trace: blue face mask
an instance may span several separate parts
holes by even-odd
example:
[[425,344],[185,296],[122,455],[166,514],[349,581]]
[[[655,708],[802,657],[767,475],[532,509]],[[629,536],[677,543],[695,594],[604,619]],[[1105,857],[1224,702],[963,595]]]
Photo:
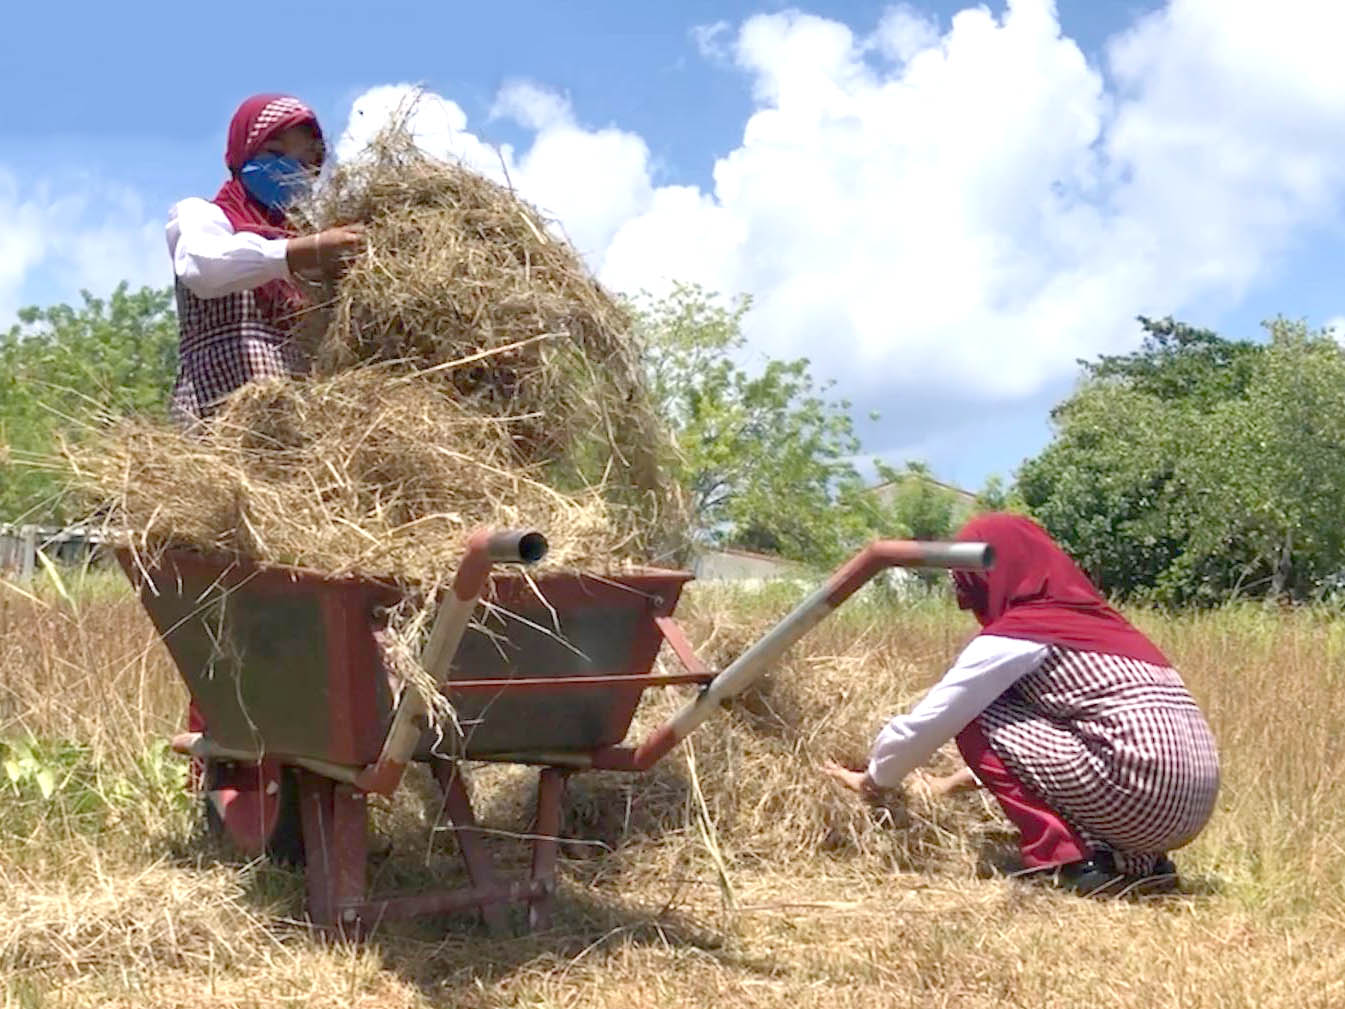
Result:
[[283,211],[308,191],[311,184],[310,172],[301,162],[295,159],[270,153],[261,153],[245,163],[239,173],[240,180],[250,195],[264,206],[273,211]]

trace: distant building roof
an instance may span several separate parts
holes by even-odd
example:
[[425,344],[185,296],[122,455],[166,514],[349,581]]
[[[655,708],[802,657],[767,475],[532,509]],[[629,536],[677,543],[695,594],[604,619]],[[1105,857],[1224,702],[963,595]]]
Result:
[[924,473],[909,471],[902,474],[894,480],[886,481],[869,488],[869,492],[881,495],[894,489],[907,481],[915,479],[920,480],[931,486],[944,490],[950,493],[963,503],[974,504],[977,497],[976,493],[967,490],[963,488],[940,481]]
[[693,559],[692,570],[698,579],[706,580],[725,579],[729,580],[762,579],[789,577],[804,573],[807,569],[805,565],[773,555],[733,548],[703,550]]

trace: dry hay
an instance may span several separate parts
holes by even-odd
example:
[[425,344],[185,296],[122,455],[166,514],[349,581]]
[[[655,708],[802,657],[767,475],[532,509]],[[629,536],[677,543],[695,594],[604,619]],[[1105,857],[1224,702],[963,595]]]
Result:
[[615,560],[675,563],[686,545],[680,496],[662,474],[673,442],[652,408],[629,316],[590,276],[578,254],[508,189],[457,165],[420,154],[407,132],[394,126],[358,158],[340,167],[297,216],[302,230],[357,220],[368,224],[369,245],[326,290],[299,329],[314,371],[307,381],[271,382],[237,391],[211,418],[184,434],[150,421],[103,418],[64,449],[74,488],[113,533],[151,551],[171,545],[311,568],[332,575],[357,574],[434,586],[453,572],[466,534],[476,526],[537,528],[548,536],[554,566],[607,568]]
[[661,474],[660,459],[671,443],[652,406],[629,313],[593,280],[577,252],[551,230],[546,219],[507,188],[457,163],[436,160],[419,151],[408,131],[394,124],[356,158],[340,166],[300,214],[309,229],[359,221],[367,226],[368,242],[302,329],[317,375],[332,375],[364,363],[384,362],[447,387],[469,411],[504,422],[519,462],[546,465],[554,480],[599,482],[629,503],[637,503],[652,521],[666,521],[672,492]]
[[[786,659],[732,702],[722,723],[709,723],[693,739],[700,777],[716,782],[712,795],[707,791],[709,813],[737,857],[764,865],[814,860],[821,852],[891,870],[978,863],[980,846],[1002,828],[981,794],[952,801],[933,799],[925,789],[893,790],[881,805],[869,806],[822,775],[818,766],[827,759],[863,768],[874,737],[887,719],[910,708],[937,678],[948,655],[917,656],[899,649],[876,623],[847,622],[813,631],[817,638],[793,650]],[[766,632],[773,620],[732,623],[722,612],[711,613],[704,651],[713,667],[725,665]],[[961,764],[951,743],[935,761],[939,773],[949,773]]]
[[[977,820],[978,796],[959,796],[944,814],[912,797],[907,810],[951,829],[932,872],[893,873],[889,853],[915,850],[894,828],[862,826],[869,849],[846,846],[811,853],[801,837],[822,820],[816,811],[795,818],[791,831],[743,814],[715,826],[736,905],[723,910],[714,868],[697,829],[684,751],[674,751],[649,775],[581,774],[571,779],[567,831],[591,838],[599,811],[630,832],[610,857],[561,856],[555,930],[511,939],[488,936],[465,916],[386,926],[363,948],[322,942],[281,919],[301,914],[302,883],[274,869],[190,855],[161,860],[190,841],[185,816],[146,802],[145,820],[86,841],[49,815],[34,839],[18,837],[9,796],[0,788],[0,988],[15,1005],[106,1006],[586,1006],[699,1005],[752,1006],[1034,1006],[1337,1007],[1345,993],[1345,905],[1338,852],[1345,807],[1337,777],[1321,774],[1321,759],[1345,726],[1345,697],[1325,671],[1340,668],[1342,628],[1317,613],[1249,608],[1183,616],[1141,615],[1143,624],[1171,654],[1209,714],[1227,758],[1227,787],[1217,819],[1179,862],[1190,891],[1183,897],[1112,903],[1082,901],[1041,888],[972,878],[951,827],[988,835],[998,818],[991,810]],[[691,738],[705,803],[739,810],[782,788],[815,807],[843,801],[812,769],[816,756],[855,757],[884,717],[933,680],[971,627],[963,614],[868,610],[857,600],[818,628],[761,691],[717,715]],[[22,701],[8,715],[40,735],[99,735],[137,754],[147,738],[174,730],[181,713],[176,694],[159,697],[145,726],[134,666],[104,664],[123,640],[103,641],[103,629],[136,641],[153,632],[118,597],[74,608],[98,646],[83,652],[69,627],[33,625],[40,607],[11,592],[10,634],[0,634],[0,662]],[[695,587],[680,611],[701,653],[720,665],[779,613]],[[739,731],[749,759],[762,762],[782,736],[771,710],[787,723],[800,757],[775,763],[769,779],[730,778],[715,766],[719,734]],[[419,817],[391,832],[396,867],[426,851]],[[425,888],[465,883],[450,844],[441,842]],[[167,682],[170,659],[157,648],[151,668]],[[483,774],[474,781],[483,807],[489,798]],[[373,862],[370,872],[381,885],[385,863]],[[59,694],[60,714],[42,707]],[[743,857],[770,848],[779,858]],[[1286,702],[1267,709],[1268,692]]]
[[4,883],[5,939],[0,945],[0,964],[13,971],[78,973],[98,967],[147,963],[156,967],[181,967],[194,958],[219,959],[225,967],[269,928],[267,917],[249,912],[239,899],[241,888],[237,874],[221,871],[175,872],[163,863],[147,866],[128,879],[117,868],[108,873],[93,852],[88,852],[93,868],[74,882],[26,877],[0,869],[0,880]]
[[166,424],[138,419],[116,421],[65,448],[75,488],[100,510],[109,529],[129,531],[135,546],[147,551],[176,546],[310,568],[332,574],[369,573],[433,586],[448,577],[460,559],[466,536],[479,525],[541,528],[552,542],[551,564],[608,567],[620,556],[628,541],[621,516],[595,491],[564,495],[541,481],[536,468],[521,467],[510,458],[507,438],[498,425],[478,417],[436,387],[377,368],[361,368],[316,382],[275,380],[251,384],[231,397],[215,417],[185,433]]
[[[827,859],[875,872],[939,869],[963,874],[988,871],[996,858],[1013,853],[1007,825],[984,792],[938,799],[919,786],[891,792],[881,806],[868,806],[824,777],[818,767],[827,758],[861,767],[876,734],[889,717],[909,709],[936,680],[956,650],[957,642],[939,642],[914,653],[893,639],[882,610],[866,612],[862,601],[856,613],[824,623],[769,673],[714,715],[647,776],[584,775],[576,778],[570,792],[569,834],[627,852],[642,863],[674,837],[668,858],[684,857],[684,840],[710,858],[722,857],[728,873],[794,866],[813,875],[826,872]],[[742,653],[784,615],[785,607],[743,613],[742,600],[703,585],[680,608],[700,657],[720,669]],[[638,740],[690,699],[683,691],[649,691],[630,736]],[[952,773],[961,763],[951,742],[934,758],[935,773]],[[516,817],[523,811],[495,801],[495,813]]]

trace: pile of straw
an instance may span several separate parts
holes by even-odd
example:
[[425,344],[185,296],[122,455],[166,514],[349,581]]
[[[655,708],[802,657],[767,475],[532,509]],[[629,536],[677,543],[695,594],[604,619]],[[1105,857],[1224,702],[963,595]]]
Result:
[[558,479],[588,478],[642,497],[666,497],[657,457],[667,438],[649,400],[629,314],[593,279],[575,249],[551,231],[545,218],[510,190],[459,164],[432,159],[417,148],[408,132],[395,126],[382,132],[360,156],[339,167],[301,213],[308,231],[356,221],[368,226],[368,250],[353,261],[303,328],[317,375],[331,375],[361,364],[383,361],[448,388],[472,412],[504,421],[520,463],[546,465]]
[[[918,636],[914,647],[891,632],[892,613],[860,602],[855,610],[824,623],[761,680],[725,706],[649,774],[632,777],[581,775],[572,783],[566,836],[604,843],[674,874],[675,866],[659,862],[652,849],[665,849],[669,860],[685,856],[685,841],[722,859],[726,874],[798,867],[817,874],[821,855],[871,871],[986,870],[987,853],[1003,851],[1010,837],[1007,827],[983,791],[939,800],[917,785],[891,793],[880,807],[869,807],[825,777],[818,766],[827,759],[862,767],[876,734],[890,717],[910,709],[942,673],[962,641]],[[745,606],[743,595],[702,585],[679,606],[679,614],[701,657],[713,668],[722,668],[756,642],[786,611],[788,606]],[[649,691],[630,736],[637,741],[689,700],[670,691]],[[932,770],[943,775],[963,766],[951,742],[936,757]]]
[[674,561],[683,541],[676,492],[664,482],[660,460],[672,443],[651,405],[628,315],[589,275],[577,253],[509,189],[459,166],[420,154],[405,129],[391,128],[359,157],[341,168],[297,214],[300,231],[357,221],[367,224],[369,246],[320,292],[298,328],[313,374],[301,380],[267,382],[235,392],[215,415],[184,433],[160,421],[106,419],[65,449],[75,489],[117,534],[144,548],[187,547],[343,575],[353,572],[431,588],[452,575],[466,533],[477,526],[538,528],[549,538],[552,566],[608,568],[620,561]]
[[212,420],[187,436],[161,423],[135,419],[114,423],[98,437],[69,445],[66,458],[79,490],[109,502],[105,519],[111,527],[130,531],[141,549],[177,546],[283,562],[334,574],[375,573],[432,585],[444,579],[460,559],[466,537],[477,525],[534,526],[548,531],[556,564],[608,566],[623,546],[621,522],[598,493],[561,494],[538,479],[538,473],[511,460],[499,424],[481,419],[433,385],[390,375],[378,368],[361,368],[310,384],[276,380],[249,385],[231,397]]

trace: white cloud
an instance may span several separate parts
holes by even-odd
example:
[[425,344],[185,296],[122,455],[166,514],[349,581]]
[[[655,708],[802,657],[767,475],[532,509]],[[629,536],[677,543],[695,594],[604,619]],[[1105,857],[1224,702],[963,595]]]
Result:
[[[944,35],[907,8],[891,9],[867,39],[837,22],[794,12],[752,17],[739,30],[734,57],[751,78],[758,104],[738,148],[715,164],[713,190],[699,215],[651,210],[619,232],[603,265],[603,275],[625,286],[693,272],[720,261],[726,283],[753,292],[758,304],[749,324],[756,345],[776,354],[810,354],[852,391],[943,388],[981,398],[1022,397],[1073,371],[1076,358],[1131,343],[1135,313],[1165,313],[1204,304],[1230,305],[1272,270],[1297,229],[1341,210],[1345,163],[1335,155],[1345,137],[1345,75],[1333,54],[1345,7],[1300,1],[1271,19],[1260,4],[1178,0],[1113,42],[1109,55],[1110,83],[1061,32],[1049,0],[1013,0],[1001,19],[980,8],[957,13]],[[706,233],[700,221],[716,210],[729,222]],[[695,249],[681,268],[667,251]],[[896,65],[877,66],[866,56],[876,49]]]
[[444,97],[409,84],[380,85],[367,91],[354,100],[346,127],[334,147],[337,160],[348,160],[358,155],[383,128],[393,121],[404,123],[419,147],[434,157],[459,160],[479,171],[496,178],[502,178],[500,155],[489,145],[467,130],[467,116],[460,106]]
[[[22,187],[14,175],[0,166],[0,329],[9,327],[18,309],[29,302],[69,298],[81,288],[102,296],[124,279],[134,287],[144,284],[161,287],[168,264],[161,222],[150,217],[138,195],[126,188],[83,176]],[[32,281],[39,273],[45,282],[45,290],[33,290]]]
[[707,60],[717,64],[728,64],[732,58],[732,48],[731,41],[733,33],[732,25],[728,21],[719,20],[712,23],[697,25],[692,28],[690,34],[699,54]]
[[737,148],[714,163],[712,189],[655,184],[649,149],[640,136],[614,127],[588,128],[566,99],[526,81],[505,87],[494,108],[532,133],[526,149],[493,152],[468,130],[460,108],[441,98],[443,149],[490,152],[524,195],[556,215],[605,281],[621,289],[662,288],[676,278],[755,296],[748,334],[755,348],[774,355],[808,354],[856,401],[953,397],[964,403],[1022,399],[1068,379],[1078,358],[1131,345],[1135,338],[1134,315],[1224,310],[1271,277],[1300,231],[1341,213],[1345,185],[1345,73],[1334,49],[1345,28],[1345,5],[1292,0],[1272,15],[1258,0],[1178,0],[1141,19],[1108,46],[1103,67],[1092,63],[1061,30],[1051,0],[1011,0],[1000,17],[981,6],[956,13],[944,30],[909,6],[891,7],[875,25],[858,28],[797,11],[758,15],[732,30],[715,24],[692,34],[703,53],[727,55],[748,79],[756,104]]
[[7,328],[18,305],[19,293],[30,270],[40,262],[45,254],[43,208],[35,200],[21,197],[15,178],[0,168],[0,328]]
[[888,59],[896,62],[905,63],[918,53],[936,45],[939,35],[937,23],[906,4],[901,4],[884,12],[871,43]]
[[577,248],[595,258],[610,244],[618,228],[648,207],[653,194],[649,148],[638,135],[614,128],[588,129],[577,124],[567,100],[530,82],[520,81],[504,86],[493,105],[492,116],[512,120],[535,134],[529,148],[520,155],[508,144],[495,148],[467,129],[467,116],[455,102],[406,84],[379,86],[356,98],[348,124],[335,148],[339,160],[353,157],[391,119],[404,119],[420,147],[436,157],[456,159],[500,182],[507,180],[547,214],[557,219]]
[[573,117],[570,101],[527,80],[518,80],[505,85],[497,95],[490,114],[492,118],[502,117],[511,119],[523,126],[536,131],[540,131],[552,126],[572,123]]
[[616,231],[600,260],[602,280],[614,289],[634,293],[648,289],[657,294],[667,290],[667,280],[699,284],[711,291],[735,293],[745,290],[747,282],[743,262],[749,236],[747,223],[694,186],[665,186],[654,190],[641,212],[624,222]]
[[653,195],[649,148],[638,135],[611,127],[591,131],[575,123],[567,102],[562,109],[537,98],[542,92],[532,86],[522,92],[516,85],[510,103],[519,110],[513,115],[521,125],[541,124],[529,149],[516,159],[510,150],[509,173],[518,189],[545,211],[557,218],[580,252],[597,257],[607,248],[622,225],[647,208]]

